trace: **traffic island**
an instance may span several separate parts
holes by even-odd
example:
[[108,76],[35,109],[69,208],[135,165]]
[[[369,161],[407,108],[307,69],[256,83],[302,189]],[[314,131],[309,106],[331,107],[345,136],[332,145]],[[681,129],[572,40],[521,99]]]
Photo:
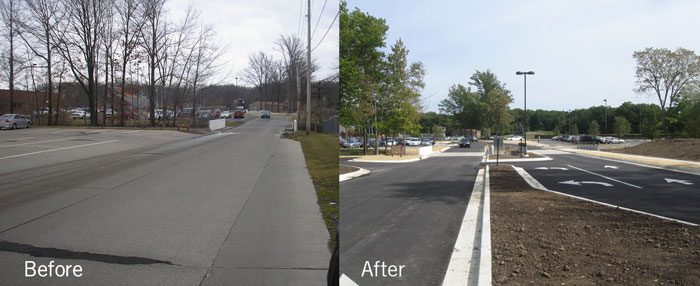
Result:
[[576,199],[532,188],[512,167],[507,165],[496,166],[490,168],[492,252],[492,275],[494,285],[607,285],[611,284],[630,285],[700,285],[700,227],[687,225],[650,216],[622,210]]

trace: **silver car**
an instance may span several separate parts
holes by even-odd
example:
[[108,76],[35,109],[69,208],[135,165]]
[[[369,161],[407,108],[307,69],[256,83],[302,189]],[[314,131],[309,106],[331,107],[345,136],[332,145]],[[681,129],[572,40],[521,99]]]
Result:
[[30,128],[31,124],[31,120],[23,115],[15,114],[5,114],[0,117],[0,129],[4,128],[7,129]]

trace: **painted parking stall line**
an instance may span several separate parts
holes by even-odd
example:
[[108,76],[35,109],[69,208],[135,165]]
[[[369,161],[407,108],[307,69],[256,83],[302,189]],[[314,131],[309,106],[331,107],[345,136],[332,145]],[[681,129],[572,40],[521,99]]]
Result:
[[63,139],[58,139],[42,141],[32,142],[18,144],[6,145],[0,145],[0,148],[12,147],[25,146],[37,144],[42,143],[54,142],[63,141],[73,140],[77,138],[65,138]]
[[20,157],[37,154],[49,152],[64,150],[77,148],[81,147],[85,147],[89,146],[96,145],[111,143],[115,142],[120,140],[111,140],[109,141],[97,142],[93,143],[78,145],[74,146],[57,148],[53,149],[39,151],[33,152],[14,155],[4,157],[0,157],[0,160],[8,159],[13,158]]
[[615,179],[610,177],[606,176],[593,172],[576,167],[571,165],[566,165],[570,168],[578,170],[584,172],[601,177],[612,181],[616,182],[633,187],[638,189],[642,189],[642,187]]

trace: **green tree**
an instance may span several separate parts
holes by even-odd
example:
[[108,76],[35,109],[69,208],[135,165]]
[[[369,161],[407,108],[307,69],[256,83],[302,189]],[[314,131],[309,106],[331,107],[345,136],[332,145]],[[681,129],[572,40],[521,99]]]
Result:
[[481,120],[482,103],[480,101],[478,95],[472,92],[470,88],[467,88],[460,84],[450,86],[448,93],[448,97],[442,101],[439,105],[441,111],[451,114],[458,128],[463,129],[479,129],[482,127]]
[[576,124],[572,124],[571,130],[571,134],[577,134],[579,133],[578,126]]
[[646,50],[634,52],[633,57],[635,58],[637,65],[636,69],[637,87],[635,91],[639,93],[654,93],[658,98],[661,111],[661,119],[663,123],[664,134],[668,139],[669,128],[666,111],[669,107],[673,107],[679,101],[681,92],[689,85],[696,84],[700,75],[700,58],[692,51],[681,48],[679,48],[674,51],[662,48],[659,49],[649,48],[644,49]]
[[600,134],[599,125],[597,121],[594,120],[590,122],[588,129],[588,134],[590,134],[592,136],[597,136]]
[[339,26],[340,53],[339,66],[341,80],[339,84],[340,98],[340,125],[349,126],[366,127],[374,115],[374,102],[376,93],[383,78],[384,54],[381,50],[385,45],[386,33],[388,29],[384,19],[376,18],[357,9],[350,12],[345,1],[341,1],[340,5]]
[[613,127],[614,132],[617,136],[621,138],[626,135],[630,133],[631,129],[631,126],[628,120],[621,116],[617,116],[614,120]]

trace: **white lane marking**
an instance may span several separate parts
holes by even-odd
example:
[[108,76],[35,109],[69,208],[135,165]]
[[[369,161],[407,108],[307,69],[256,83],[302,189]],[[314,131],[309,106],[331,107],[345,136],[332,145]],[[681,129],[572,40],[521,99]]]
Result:
[[0,148],[7,147],[15,147],[20,146],[31,145],[41,143],[53,142],[70,140],[77,139],[75,138],[65,138],[63,139],[59,139],[43,141],[31,142],[18,144],[8,145],[0,145]]
[[0,157],[0,160],[19,157],[31,155],[48,152],[63,150],[89,146],[103,144],[115,142],[120,140],[110,140],[112,141],[107,141],[92,143],[86,144],[67,147],[45,150],[27,153],[20,154],[9,156],[4,157]]
[[673,179],[665,178],[666,182],[669,183],[679,183],[687,185],[693,185],[694,183],[687,181],[689,180]]
[[577,182],[573,180],[571,180],[567,181],[559,182],[559,184],[563,184],[576,185],[580,186],[582,184],[579,182]]
[[591,174],[602,177],[609,180],[624,184],[635,188],[642,189],[642,187],[628,183],[615,179],[602,175],[589,171],[576,167],[575,167],[571,165],[566,165],[569,167],[575,169]]
[[9,138],[6,140],[3,141],[13,141],[28,140],[35,139],[35,137],[28,137],[26,138],[20,138],[12,139],[14,138]]
[[550,170],[548,169],[555,170],[562,170],[566,171],[568,170],[567,168],[559,167],[538,167],[534,169],[546,170]]
[[356,283],[350,279],[347,275],[343,274],[342,274],[339,280],[341,286],[358,286],[360,285]]
[[604,168],[619,169],[619,167],[610,165],[605,165]]
[[[476,235],[479,223],[478,218],[480,210],[483,206],[482,198],[484,187],[484,180],[485,168],[478,171],[473,188],[459,231],[442,284],[446,286],[451,285],[476,285],[478,278],[472,270],[476,270],[477,261],[481,255],[479,253],[480,249],[477,240]],[[471,269],[473,265],[475,269]]]
[[568,194],[555,191],[547,189],[542,185],[533,177],[523,169],[513,166],[513,167],[523,178],[527,182],[534,188],[541,190],[561,195],[594,203],[610,207],[633,212],[637,213],[651,216],[666,220],[668,220],[691,226],[698,226],[698,224],[693,223],[671,218],[649,213],[624,207],[619,206],[598,201]]

